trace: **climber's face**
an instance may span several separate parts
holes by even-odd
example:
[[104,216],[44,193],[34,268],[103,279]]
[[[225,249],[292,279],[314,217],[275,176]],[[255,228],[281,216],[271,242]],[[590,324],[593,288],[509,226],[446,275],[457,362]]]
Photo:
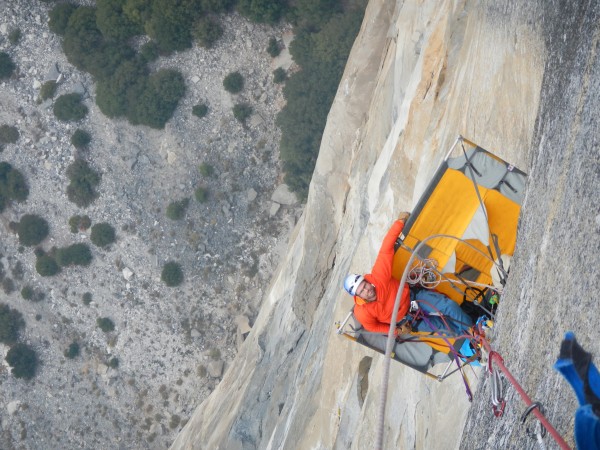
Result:
[[372,284],[365,280],[363,280],[357,289],[356,294],[359,297],[369,302],[374,301],[377,299],[375,288]]

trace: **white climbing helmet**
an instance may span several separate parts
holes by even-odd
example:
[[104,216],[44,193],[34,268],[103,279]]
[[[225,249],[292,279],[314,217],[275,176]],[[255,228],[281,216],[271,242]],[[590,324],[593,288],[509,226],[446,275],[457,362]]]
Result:
[[357,274],[349,274],[344,281],[344,288],[350,295],[355,296],[357,291],[358,287],[364,279],[364,276]]

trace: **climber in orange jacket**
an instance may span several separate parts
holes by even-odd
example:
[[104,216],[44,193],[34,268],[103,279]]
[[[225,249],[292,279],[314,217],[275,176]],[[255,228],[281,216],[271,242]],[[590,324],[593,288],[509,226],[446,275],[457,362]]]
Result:
[[[375,263],[370,274],[363,275],[353,274],[348,275],[344,282],[344,289],[355,298],[354,316],[368,332],[388,333],[393,309],[400,282],[392,276],[392,267],[394,256],[394,244],[410,214],[404,211],[390,228],[383,241]],[[472,324],[472,319],[462,310],[458,304],[442,294],[425,289],[416,289],[412,293],[407,282],[402,293],[397,318],[398,322],[405,317],[410,308],[411,300],[416,300],[421,308],[428,313],[439,312],[451,319],[450,325],[455,332],[459,333],[466,332]],[[431,322],[438,329],[444,329],[444,323],[437,317],[430,317],[428,321],[421,321],[417,326],[417,331],[433,331],[430,326]],[[397,328],[395,334],[403,334],[410,330]]]

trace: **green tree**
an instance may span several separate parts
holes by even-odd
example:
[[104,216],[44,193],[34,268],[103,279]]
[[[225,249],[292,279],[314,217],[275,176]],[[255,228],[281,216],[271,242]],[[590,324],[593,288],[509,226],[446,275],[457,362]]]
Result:
[[18,310],[11,308],[6,304],[0,302],[0,342],[7,344],[11,344],[17,341],[20,329],[26,325],[21,313]]
[[31,347],[26,344],[21,343],[17,343],[10,348],[5,358],[5,359],[12,368],[12,375],[18,378],[30,379],[34,377],[37,369],[38,361],[36,352]]
[[135,105],[136,101],[145,91],[148,77],[147,69],[144,64],[137,60],[123,62],[110,78],[99,80],[96,90],[96,103],[102,112],[109,117],[118,117],[128,114],[128,109],[129,105]]
[[70,179],[70,183],[67,188],[67,194],[70,201],[81,207],[87,207],[99,196],[95,189],[100,182],[100,175],[92,169],[89,166],[83,159],[76,159],[67,169],[67,175]]
[[286,2],[281,0],[238,0],[237,9],[241,14],[253,21],[261,23],[266,23],[275,24],[283,16],[286,10]]
[[113,357],[108,361],[108,365],[109,367],[114,369],[118,368],[119,364],[119,360],[117,357]]
[[286,81],[287,77],[286,71],[281,67],[278,67],[273,73],[273,82],[277,84],[278,84],[282,83]]
[[60,267],[54,258],[49,255],[43,254],[37,257],[36,264],[36,271],[42,276],[52,276],[57,274],[61,271]]
[[69,346],[67,350],[65,350],[64,354],[66,358],[73,359],[80,355],[80,346],[78,342],[74,341],[69,345]]
[[174,261],[170,261],[165,264],[162,271],[161,276],[162,281],[169,287],[174,287],[179,285],[183,282],[184,276],[180,264]]
[[53,108],[54,113],[58,120],[65,121],[77,121],[82,119],[87,115],[88,107],[81,103],[82,99],[81,94],[75,93],[70,94],[65,94],[60,96],[56,101]]
[[284,88],[284,95],[287,101],[285,106],[278,115],[277,122],[282,131],[280,146],[280,154],[285,173],[285,183],[301,198],[306,198],[315,164],[326,119],[342,75],[346,60],[362,20],[362,10],[356,9],[340,14],[334,14],[328,22],[319,30],[302,29],[298,31],[294,40],[290,46],[290,51],[295,61],[303,68],[289,77]]
[[289,16],[292,21],[298,28],[309,29],[319,29],[325,25],[331,18],[333,14],[341,12],[342,3],[337,0],[295,0],[293,6],[291,13]]
[[92,262],[92,255],[89,247],[84,243],[77,243],[66,247],[57,249],[55,255],[55,259],[58,264],[63,267],[74,265],[87,266]]
[[275,37],[271,37],[269,40],[268,46],[267,47],[267,51],[271,57],[275,58],[276,57],[280,54],[281,50],[281,49],[280,45],[278,41]]
[[185,92],[185,83],[181,74],[177,71],[170,69],[162,69],[148,77],[144,90],[137,96],[136,101],[128,101],[128,106],[127,117],[131,124],[143,124],[158,129],[162,129],[166,123],[172,116],[176,108],[179,101],[183,96]]
[[105,333],[113,331],[115,329],[115,325],[113,321],[109,318],[108,317],[104,317],[102,318],[98,318],[96,322],[97,322],[97,326]]
[[144,23],[147,21],[151,14],[151,10],[152,0],[126,0],[123,6],[123,12],[128,19],[130,21],[143,28]]
[[106,223],[96,223],[91,229],[91,234],[90,238],[93,243],[97,246],[102,247],[106,247],[113,243],[116,239],[115,230],[110,224]]
[[19,137],[19,133],[18,129],[14,126],[4,124],[0,126],[0,144],[9,144],[16,143]]
[[139,24],[133,21],[124,13],[123,8],[127,0],[97,0],[96,5],[97,9],[96,14],[96,23],[98,28],[102,33],[105,38],[120,41],[125,41],[131,37],[142,33],[143,29]]
[[103,79],[111,76],[122,63],[135,57],[135,51],[124,42],[111,40],[106,40],[96,25],[96,8],[81,5],[70,16],[63,40],[63,49],[69,61],[79,69],[89,72],[95,77]]
[[23,216],[18,224],[17,233],[19,237],[19,241],[21,245],[30,246],[35,246],[44,240],[48,236],[49,230],[47,221],[41,217],[33,214],[27,214]]
[[252,115],[253,109],[249,104],[245,103],[240,103],[235,105],[234,104],[233,113],[235,118],[243,124],[245,125],[247,119]]
[[77,148],[81,149],[87,146],[91,141],[91,135],[87,131],[77,128],[71,138],[71,144]]
[[5,52],[0,52],[0,79],[9,78],[12,74],[16,68],[16,66],[12,60],[9,54]]
[[197,104],[199,105],[195,105],[192,109],[192,114],[197,117],[201,118],[205,117],[208,113],[208,106],[205,104]]
[[3,212],[10,201],[23,202],[28,196],[29,192],[27,184],[21,172],[15,169],[7,162],[0,162],[0,213]]
[[166,215],[169,219],[174,220],[182,220],[189,204],[189,198],[185,198],[179,201],[173,201],[167,206]]
[[73,12],[77,9],[76,5],[69,3],[57,3],[49,13],[49,20],[48,24],[51,31],[61,36],[65,34],[68,24],[69,19]]
[[206,48],[212,48],[217,41],[223,36],[223,29],[215,19],[209,16],[204,16],[197,21],[193,29],[193,35],[199,46]]
[[29,285],[25,285],[21,290],[21,295],[23,299],[28,300],[33,300],[35,295],[35,293],[34,288]]
[[71,233],[76,233],[79,231],[84,231],[88,229],[91,225],[91,219],[86,215],[81,216],[79,215],[73,215],[69,220],[69,224]]
[[242,75],[237,71],[236,71],[229,74],[225,77],[223,81],[223,85],[226,90],[231,93],[237,93],[241,92],[244,86],[244,79]]
[[149,41],[143,45],[140,49],[139,54],[139,59],[144,63],[155,61],[159,56],[159,49],[157,44],[153,41]]
[[175,51],[180,51],[190,48],[192,44],[192,34],[191,29],[194,22],[201,14],[200,0],[152,0],[151,14],[147,21],[144,22],[145,31],[152,39],[156,41],[162,53],[168,54]]
[[53,80],[49,80],[42,84],[39,95],[41,100],[43,101],[51,98],[55,95],[57,87],[57,83]]
[[220,13],[228,11],[234,6],[236,0],[200,0],[201,6],[202,11],[217,13]]

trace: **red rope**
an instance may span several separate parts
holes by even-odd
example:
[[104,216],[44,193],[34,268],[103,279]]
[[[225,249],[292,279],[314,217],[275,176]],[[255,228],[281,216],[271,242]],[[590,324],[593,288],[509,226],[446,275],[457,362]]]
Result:
[[[492,362],[495,362],[496,366],[499,367],[509,381],[517,391],[528,408],[533,402],[504,364],[503,358],[496,352],[492,350],[490,345],[484,337],[479,341],[481,341],[489,353],[489,370],[492,371]],[[532,410],[533,413],[562,449],[572,450],[562,437],[537,407]]]

